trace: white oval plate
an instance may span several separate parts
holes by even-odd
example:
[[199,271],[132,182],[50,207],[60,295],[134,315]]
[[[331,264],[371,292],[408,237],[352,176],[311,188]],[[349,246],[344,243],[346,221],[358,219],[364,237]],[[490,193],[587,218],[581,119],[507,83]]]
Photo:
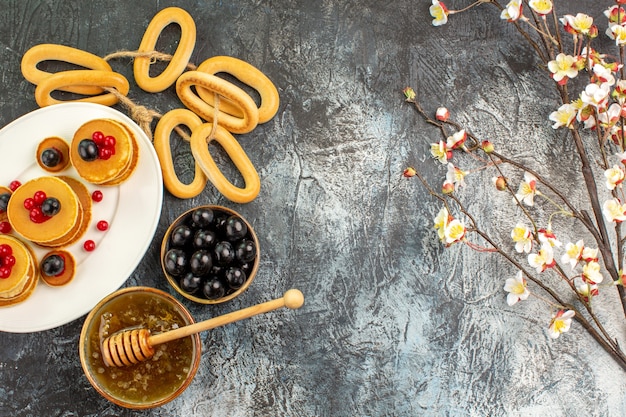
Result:
[[[148,137],[131,119],[114,109],[96,104],[75,102],[55,105],[39,109],[20,117],[0,130],[0,185],[8,186],[12,180],[24,182],[32,178],[44,175],[52,175],[41,169],[36,162],[36,148],[40,141],[48,136],[59,136],[69,142],[80,125],[92,119],[105,118],[120,120],[130,127],[136,136],[140,151],[139,162],[135,171],[128,180],[119,186],[111,187],[100,187],[84,182],[90,191],[102,190],[104,197],[101,202],[93,204],[92,219],[87,232],[78,242],[66,248],[73,254],[77,262],[76,276],[68,285],[60,287],[48,287],[41,279],[32,295],[20,304],[0,308],[0,331],[23,333],[40,331],[54,328],[74,320],[89,312],[102,298],[120,287],[133,272],[143,257],[153,239],[160,216],[163,196],[162,176],[157,156]],[[96,241],[96,249],[92,252],[87,252],[81,247],[87,238]],[[109,221],[109,229],[105,232],[98,231],[95,225],[100,220]],[[58,174],[80,178],[72,167]],[[39,260],[46,251],[31,244]]]

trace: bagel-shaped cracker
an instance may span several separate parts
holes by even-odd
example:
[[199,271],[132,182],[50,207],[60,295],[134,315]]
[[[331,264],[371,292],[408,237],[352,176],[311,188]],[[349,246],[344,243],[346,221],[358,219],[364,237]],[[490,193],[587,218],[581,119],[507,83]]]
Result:
[[139,53],[153,52],[158,39],[165,27],[172,23],[179,24],[181,31],[181,37],[176,50],[166,68],[157,76],[151,77],[149,73],[151,64],[151,58],[139,56],[135,58],[133,68],[135,80],[139,87],[148,92],[154,93],[162,91],[174,84],[176,80],[184,71],[188,63],[194,48],[196,39],[196,28],[193,18],[183,9],[176,7],[169,7],[162,10],[155,15],[147,27],[138,49]]
[[111,71],[89,70],[71,70],[53,74],[42,81],[37,86],[35,90],[35,98],[39,106],[42,107],[69,101],[88,102],[110,106],[116,104],[119,100],[117,96],[112,93],[101,94],[73,100],[57,100],[51,96],[52,91],[65,89],[70,86],[93,86],[114,88],[122,95],[127,95],[129,90],[129,85],[128,81],[122,74]]
[[[252,65],[242,60],[233,57],[225,56],[215,56],[206,60],[198,66],[197,70],[203,72],[214,75],[220,73],[225,73],[233,76],[243,83],[255,89],[259,94],[261,100],[258,109],[259,114],[258,123],[264,123],[272,119],[276,113],[279,107],[279,95],[276,88],[269,78],[258,69]],[[242,111],[237,105],[229,101],[224,100],[219,102],[219,110],[237,117],[242,117]],[[197,90],[198,95],[205,101],[214,107],[214,93],[199,86]]]
[[197,196],[206,186],[207,178],[203,171],[197,163],[194,164],[195,170],[193,181],[189,184],[185,184],[180,181],[175,171],[170,144],[170,138],[172,130],[177,126],[182,125],[186,126],[193,132],[194,129],[203,124],[202,120],[194,113],[186,109],[174,109],[162,116],[156,126],[154,134],[154,147],[160,162],[163,175],[164,185],[171,194],[179,198],[191,198]]
[[223,127],[230,132],[235,133],[247,133],[254,129],[258,123],[259,114],[257,106],[251,97],[243,90],[234,84],[214,75],[198,71],[189,71],[182,74],[178,79],[176,85],[177,94],[184,105],[205,120],[209,122],[213,122],[216,116],[215,107],[202,99],[192,91],[191,86],[202,87],[209,91],[234,103],[242,110],[242,116],[238,117],[219,111],[217,114],[217,124]]
[[[40,44],[32,47],[23,55],[21,62],[21,71],[25,79],[35,85],[37,85],[47,78],[54,74],[39,69],[38,65],[43,62],[48,61],[58,61],[71,64],[92,70],[112,71],[111,66],[102,58],[98,56],[82,50],[67,46],[55,44]],[[76,85],[72,85],[59,88],[59,90],[85,95],[95,95],[103,93],[102,88],[96,86]]]
[[[224,128],[218,124],[213,138],[210,137],[214,127],[212,123],[205,123],[193,130],[190,142],[192,153],[197,163],[202,169],[209,180],[225,197],[236,203],[247,203],[255,199],[260,190],[260,180],[257,172],[247,155],[235,138]],[[242,176],[245,184],[244,188],[237,187],[228,180],[221,171],[210,154],[208,148],[209,143],[214,140],[220,144]]]

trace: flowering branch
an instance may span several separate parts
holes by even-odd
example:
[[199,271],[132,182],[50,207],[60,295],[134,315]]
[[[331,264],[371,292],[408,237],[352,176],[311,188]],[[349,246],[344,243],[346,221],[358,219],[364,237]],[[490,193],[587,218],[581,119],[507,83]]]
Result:
[[[502,256],[520,271],[523,275],[551,297],[553,301],[547,300],[535,293],[531,294],[542,300],[554,308],[561,310],[566,310],[575,312],[573,318],[580,322],[583,326],[606,350],[611,352],[626,370],[626,355],[620,350],[618,345],[608,333],[594,312],[587,295],[582,293],[575,287],[573,279],[568,279],[566,273],[556,261],[552,266],[559,276],[563,277],[591,318],[591,322],[584,316],[581,311],[571,304],[565,301],[559,293],[533,274],[505,250],[486,232],[479,228],[477,220],[464,206],[459,197],[452,193],[448,194],[437,193],[429,184],[425,178],[419,171],[409,168],[404,175],[409,177],[413,176],[417,177],[430,194],[444,203],[444,216],[449,216],[451,209],[447,199],[453,200],[460,213],[467,218],[471,226],[466,228],[465,232],[458,239],[474,250],[481,248],[478,252],[495,252]],[[423,110],[419,104],[411,99],[406,100],[412,102],[417,110],[424,116],[427,122],[445,130],[444,123],[457,126],[453,121],[439,122],[429,117]],[[485,250],[483,246],[469,241],[466,235],[471,233],[475,233],[488,243],[492,250]],[[502,156],[503,161],[519,168],[525,168],[522,164]],[[571,206],[571,204],[559,191],[559,195],[566,204]],[[558,192],[555,186],[550,185],[550,189]],[[495,150],[487,154],[493,158]],[[518,205],[525,210],[522,204],[517,200]],[[585,216],[579,215],[579,219],[583,220]],[[509,188],[507,182],[507,187],[510,192],[515,193]],[[479,141],[472,135],[475,142]],[[542,180],[546,184],[550,184],[546,181]],[[587,283],[588,288],[592,286]],[[444,237],[446,232],[444,227]]]
[[[626,38],[626,14],[621,6],[626,0],[619,0],[604,13],[608,20],[607,36],[613,40],[619,51],[619,61],[612,62],[591,47],[599,32],[591,17],[583,13],[558,17],[551,0],[511,0],[504,6],[497,0],[479,0],[460,10],[449,10],[440,0],[433,0],[430,9],[434,27],[448,23],[448,17],[485,3],[499,8],[501,19],[513,24],[544,64],[542,68],[553,81],[560,100],[558,108],[549,115],[553,129],[566,129],[573,142],[579,159],[581,176],[585,186],[588,207],[579,209],[570,200],[566,194],[537,171],[495,150],[491,141],[481,141],[466,129],[451,120],[449,111],[441,106],[432,118],[416,100],[415,92],[409,87],[404,90],[406,102],[411,103],[424,120],[438,129],[444,139],[430,145],[430,154],[448,169],[439,193],[427,183],[426,178],[413,168],[406,168],[404,177],[417,177],[427,190],[444,205],[434,220],[434,227],[445,248],[461,243],[476,251],[498,253],[519,271],[516,277],[506,279],[507,303],[512,306],[532,295],[548,304],[552,312],[547,334],[554,339],[568,331],[572,320],[576,321],[626,370],[626,355],[615,338],[610,335],[596,313],[595,307],[601,306],[600,287],[616,287],[626,317],[626,275],[623,271],[624,245],[626,241],[620,226],[626,219],[626,206],[622,184],[626,176],[626,81],[624,77],[624,66]],[[465,186],[465,177],[493,168],[495,189],[509,194],[531,228],[520,221],[510,233],[514,251],[482,229],[478,220],[462,203],[458,190]],[[596,248],[586,245],[582,239],[562,245],[553,231],[554,216],[570,216],[592,236]],[[575,100],[570,99],[569,82],[581,73],[588,74],[588,83]],[[523,172],[524,178],[516,191],[505,174],[504,166]],[[600,159],[595,167],[588,153],[591,145],[583,139],[583,134],[593,133]],[[467,156],[479,167],[464,170],[450,161],[456,153]],[[549,211],[543,217],[534,208],[536,198],[547,204]],[[598,170],[603,172],[607,192],[602,193],[596,175]],[[530,291],[528,281],[549,298]],[[554,258],[557,250],[563,250],[560,263]],[[558,277],[557,281],[545,279],[549,272]],[[481,244],[470,239],[473,235],[487,244]],[[571,46],[567,39],[561,32],[571,35]],[[615,155],[621,163],[611,164]],[[565,264],[570,266],[571,274],[564,268]],[[519,255],[526,257],[525,262],[518,259]]]

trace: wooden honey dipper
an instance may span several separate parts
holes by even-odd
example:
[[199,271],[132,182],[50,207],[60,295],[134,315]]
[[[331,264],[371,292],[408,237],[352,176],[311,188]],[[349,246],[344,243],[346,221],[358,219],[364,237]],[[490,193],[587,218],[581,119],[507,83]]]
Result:
[[142,328],[138,329],[127,329],[116,333],[104,339],[101,346],[102,355],[104,362],[107,366],[115,366],[119,367],[128,366],[150,359],[155,353],[154,346],[218,327],[284,307],[291,309],[298,309],[304,304],[304,296],[298,289],[290,289],[284,293],[283,297],[269,301],[203,321],[151,336],[150,330]]

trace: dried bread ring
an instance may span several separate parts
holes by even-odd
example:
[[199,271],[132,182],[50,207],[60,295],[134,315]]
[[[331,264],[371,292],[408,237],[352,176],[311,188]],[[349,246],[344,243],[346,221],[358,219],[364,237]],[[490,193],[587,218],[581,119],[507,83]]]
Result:
[[[40,107],[66,102],[66,101],[54,99],[50,94],[56,90],[61,90],[70,86],[93,86],[114,88],[122,95],[127,96],[129,89],[129,85],[128,81],[122,74],[112,71],[90,70],[70,70],[56,73],[48,77],[39,83],[35,90],[35,99]],[[68,101],[90,102],[107,106],[112,106],[118,102],[118,97],[112,93],[106,93]]]
[[[235,138],[223,127],[218,124],[213,138],[210,136],[213,130],[213,123],[205,123],[193,130],[190,142],[192,154],[212,184],[227,198],[236,203],[247,203],[255,199],[260,190],[260,180],[257,172],[247,155]],[[214,140],[220,144],[240,173],[246,186],[241,188],[234,185],[227,179],[218,167],[208,150],[208,144]]]
[[247,133],[254,129],[258,123],[259,113],[256,104],[250,96],[243,90],[232,83],[214,75],[198,71],[187,71],[180,76],[176,83],[176,90],[179,97],[185,106],[208,122],[213,122],[216,115],[215,107],[202,99],[192,91],[191,86],[203,87],[207,90],[236,104],[242,111],[242,116],[238,117],[222,112],[217,112],[217,124],[223,127],[230,132],[235,133]]
[[168,191],[175,196],[179,198],[191,198],[196,196],[202,192],[206,185],[207,178],[203,171],[197,163],[194,164],[195,170],[193,181],[189,184],[185,184],[180,181],[177,175],[174,167],[170,144],[170,136],[172,131],[176,126],[183,125],[187,126],[192,132],[197,127],[203,124],[202,120],[194,113],[186,109],[174,109],[162,116],[156,126],[154,134],[154,147],[160,162],[164,184]]
[[[258,123],[264,123],[272,119],[278,110],[279,104],[279,95],[275,86],[268,77],[255,67],[247,62],[233,57],[225,56],[215,56],[206,60],[199,65],[196,70],[214,75],[220,73],[224,73],[232,75],[240,81],[256,90],[260,96],[260,105],[258,109],[259,114]],[[237,117],[242,117],[242,111],[237,105],[229,101],[224,100],[219,102],[219,110]],[[197,87],[197,92],[200,97],[209,104],[214,106],[214,94],[202,87]]]
[[[23,55],[21,62],[21,71],[25,79],[35,85],[37,85],[47,78],[54,74],[37,68],[38,64],[45,61],[57,61],[64,62],[92,70],[113,71],[108,62],[98,56],[82,50],[67,46],[55,44],[40,44],[32,47]],[[96,86],[70,85],[59,90],[86,95],[95,95],[103,93],[102,88]]]
[[166,68],[157,76],[151,77],[149,73],[151,62],[150,57],[144,56],[135,57],[133,68],[135,80],[139,87],[148,92],[154,93],[162,91],[171,86],[184,71],[192,54],[196,39],[196,28],[193,18],[183,9],[176,7],[169,7],[162,10],[155,15],[147,27],[138,49],[139,53],[153,52],[158,39],[165,27],[172,23],[178,24],[181,29],[180,39],[176,50]]

